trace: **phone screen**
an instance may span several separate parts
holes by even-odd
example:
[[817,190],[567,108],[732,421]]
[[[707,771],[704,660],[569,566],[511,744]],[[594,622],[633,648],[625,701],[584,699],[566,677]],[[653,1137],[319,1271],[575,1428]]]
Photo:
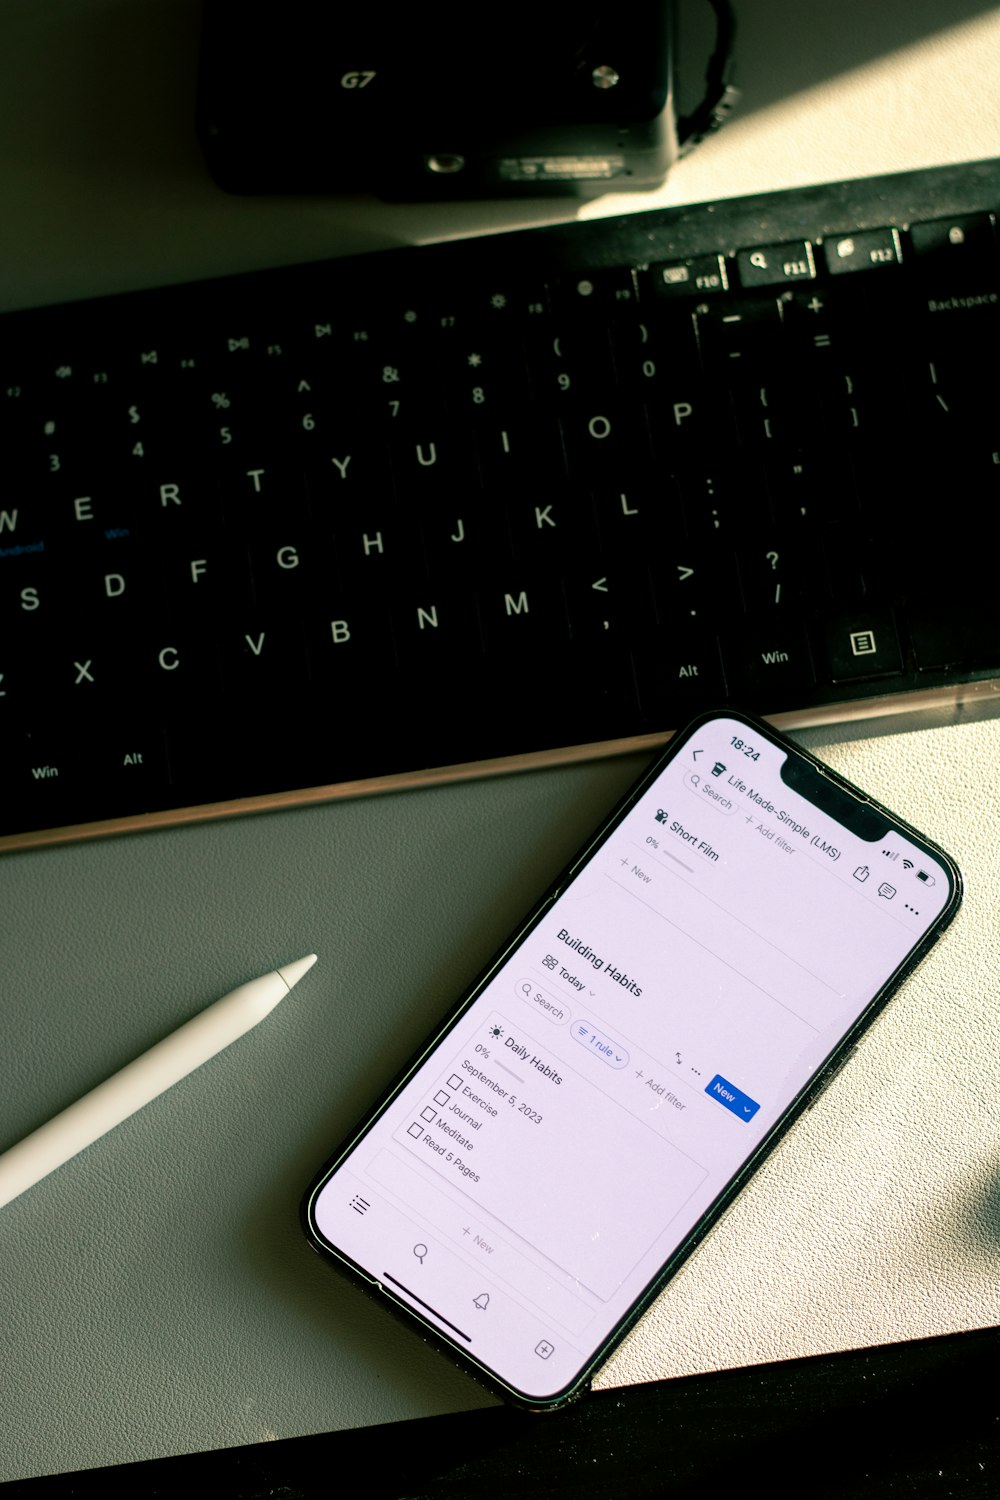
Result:
[[853,1040],[865,1015],[958,904],[960,879],[947,857],[760,725],[729,714],[697,723],[674,741],[666,763],[602,829],[382,1107],[313,1186],[304,1210],[312,1239],[394,1299],[522,1401],[554,1404],[587,1375],[715,1216],[816,1074]]

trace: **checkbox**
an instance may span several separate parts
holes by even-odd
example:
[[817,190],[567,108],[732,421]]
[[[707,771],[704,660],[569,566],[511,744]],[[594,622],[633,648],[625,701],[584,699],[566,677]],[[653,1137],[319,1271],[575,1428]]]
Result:
[[448,1081],[448,1085],[451,1089],[456,1090],[461,1086],[462,1080],[459,1075],[452,1075]]
[[415,1121],[408,1127],[407,1134],[414,1138],[419,1138],[423,1132],[423,1128],[420,1122]]
[[436,1117],[436,1111],[431,1106],[427,1106],[424,1110],[421,1111],[421,1118],[429,1123],[434,1121]]
[[440,1106],[446,1105],[449,1101],[451,1096],[443,1090],[439,1090],[434,1097],[434,1102]]

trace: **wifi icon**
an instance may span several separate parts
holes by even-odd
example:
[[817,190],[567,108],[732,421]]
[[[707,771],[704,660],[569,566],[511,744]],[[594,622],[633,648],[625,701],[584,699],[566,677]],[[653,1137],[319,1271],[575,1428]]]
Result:
[[914,862],[911,860],[904,858],[902,862],[904,869],[909,870],[913,868]]

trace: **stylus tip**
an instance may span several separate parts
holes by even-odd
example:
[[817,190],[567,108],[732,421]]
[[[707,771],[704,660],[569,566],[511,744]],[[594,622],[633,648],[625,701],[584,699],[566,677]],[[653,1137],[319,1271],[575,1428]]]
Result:
[[277,971],[291,991],[292,989],[317,960],[317,955],[313,953],[281,967]]

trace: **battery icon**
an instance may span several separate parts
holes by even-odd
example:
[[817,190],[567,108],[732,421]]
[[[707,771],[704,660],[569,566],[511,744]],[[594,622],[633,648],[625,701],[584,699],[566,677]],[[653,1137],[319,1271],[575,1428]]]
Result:
[[935,878],[927,872],[923,870],[918,870],[917,873],[916,878],[929,886],[934,886],[936,883]]

